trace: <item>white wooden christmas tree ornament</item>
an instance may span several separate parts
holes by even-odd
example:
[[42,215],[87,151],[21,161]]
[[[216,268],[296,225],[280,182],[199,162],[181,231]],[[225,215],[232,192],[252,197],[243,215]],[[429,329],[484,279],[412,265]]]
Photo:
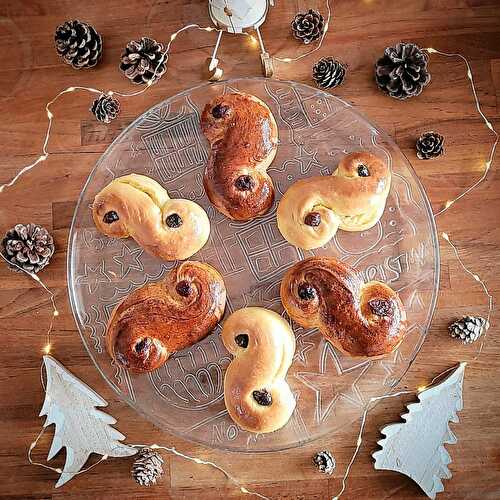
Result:
[[418,393],[419,402],[407,405],[408,413],[402,414],[402,418],[405,422],[392,424],[382,428],[381,433],[386,436],[377,443],[383,448],[371,454],[375,460],[374,468],[396,471],[407,475],[419,485],[429,498],[435,499],[437,493],[444,491],[444,487],[441,479],[450,479],[452,475],[447,466],[453,461],[443,444],[455,444],[457,439],[449,427],[449,422],[459,422],[457,412],[463,409],[463,400],[462,396],[465,362],[461,362],[442,382]]
[[39,416],[47,416],[44,427],[55,424],[55,430],[52,444],[47,457],[48,462],[64,447],[66,448],[66,461],[61,475],[55,486],[60,487],[75,476],[85,464],[91,453],[114,457],[124,457],[134,455],[137,450],[120,442],[125,438],[119,431],[110,426],[117,422],[113,417],[95,408],[107,406],[107,402],[98,394],[68,371],[62,364],[49,355],[43,357],[46,373],[47,382],[45,400]]

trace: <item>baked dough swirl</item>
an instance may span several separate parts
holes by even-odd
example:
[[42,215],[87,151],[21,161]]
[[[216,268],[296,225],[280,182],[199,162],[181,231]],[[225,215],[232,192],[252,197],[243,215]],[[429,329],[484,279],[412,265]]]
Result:
[[274,189],[272,180],[267,173],[267,169],[273,160],[277,150],[278,130],[274,117],[266,104],[255,96],[241,93],[232,93],[218,96],[205,105],[201,118],[201,128],[210,145],[210,151],[204,175],[204,185],[207,196],[215,207],[226,216],[235,220],[247,221],[267,212],[272,205],[274,198]]
[[355,152],[348,155],[342,159],[332,176],[316,176],[300,180],[291,185],[280,200],[277,211],[277,224],[282,235],[289,243],[304,249],[314,249],[325,245],[335,234],[339,228],[348,231],[362,231],[370,228],[377,223],[383,213],[391,182],[390,168],[379,157],[367,152]]
[[108,323],[106,337],[107,350],[111,357],[125,367],[135,372],[145,372],[153,370],[163,365],[170,355],[199,341],[211,332],[223,315],[225,307],[226,293],[224,282],[220,274],[210,265],[187,260],[171,270],[163,281],[147,284],[128,295],[114,310]]
[[287,423],[294,410],[296,403],[290,388],[285,379],[288,370],[292,362],[295,350],[295,338],[291,327],[279,314],[267,309],[256,307],[248,307],[236,311],[223,323],[222,340],[225,346],[234,356],[226,371],[224,383],[224,395],[226,407],[234,422],[247,431],[258,433],[268,433],[279,429]]
[[373,281],[364,284],[357,276],[354,269],[332,258],[322,257],[311,257],[297,263],[286,272],[281,284],[281,300],[290,317],[300,325],[306,328],[318,328],[325,338],[341,351],[353,357],[372,357],[385,355],[393,351],[402,340],[406,330],[406,314],[402,303],[397,293],[384,283]]
[[98,230],[110,237],[119,238],[132,237],[144,250],[166,261],[189,258],[203,247],[207,241],[210,233],[210,225],[208,217],[203,208],[194,202],[184,199],[171,199],[165,189],[156,181],[146,176],[135,174],[131,174],[112,180],[95,198],[92,211],[93,219]]

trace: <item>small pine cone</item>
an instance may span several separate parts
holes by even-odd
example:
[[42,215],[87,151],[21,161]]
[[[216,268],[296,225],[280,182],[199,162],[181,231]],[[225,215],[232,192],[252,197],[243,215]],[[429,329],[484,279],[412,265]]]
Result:
[[55,44],[57,52],[62,58],[65,63],[70,65],[76,69],[95,67],[102,55],[102,37],[92,26],[84,22],[77,20],[71,20],[64,23],[57,27],[55,34]]
[[37,273],[42,269],[49,264],[51,258],[55,251],[55,247],[53,239],[49,232],[44,228],[35,224],[17,224],[5,234],[2,243],[2,255],[10,262],[10,268],[16,271],[20,271],[19,267],[29,272]]
[[489,324],[487,320],[481,317],[465,316],[454,322],[448,326],[451,337],[459,339],[465,344],[469,344],[474,342],[489,328]]
[[333,472],[336,466],[335,460],[331,452],[325,450],[319,452],[315,454],[313,458],[313,462],[317,467],[320,472],[331,475]]
[[126,77],[136,84],[146,84],[154,79],[157,80],[163,75],[166,70],[166,57],[164,57],[164,49],[163,45],[150,38],[144,37],[137,41],[132,41],[128,43],[121,57],[120,69]]
[[444,153],[444,137],[437,133],[432,131],[423,134],[419,137],[416,143],[417,158],[424,160],[431,159],[439,156]]
[[132,476],[137,483],[142,486],[150,486],[156,484],[156,481],[163,475],[163,459],[160,453],[157,452],[150,448],[142,448],[138,453],[133,463],[132,470]]
[[311,9],[307,12],[297,14],[291,24],[292,31],[294,36],[305,44],[308,44],[316,40],[322,36],[324,32],[325,23],[322,15],[317,11]]
[[98,98],[93,101],[93,104],[90,110],[94,115],[98,121],[108,124],[109,123],[116,118],[119,113],[120,109],[120,104],[118,100],[110,96],[105,94],[101,94]]
[[394,47],[388,47],[385,49],[384,56],[377,61],[375,67],[375,77],[378,87],[390,96],[402,100],[411,97],[418,96],[426,85],[430,82],[431,77],[427,67],[428,59],[427,54],[415,44],[411,43],[404,43],[400,42]]
[[343,64],[332,57],[323,57],[313,66],[313,78],[318,86],[325,89],[337,87],[338,85],[342,84],[345,78],[346,68]]

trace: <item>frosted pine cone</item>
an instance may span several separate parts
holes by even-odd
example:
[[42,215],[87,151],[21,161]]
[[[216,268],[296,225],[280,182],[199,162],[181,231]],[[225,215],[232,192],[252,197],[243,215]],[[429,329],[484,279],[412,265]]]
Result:
[[291,26],[294,37],[306,44],[308,44],[316,40],[322,36],[324,32],[324,20],[322,15],[317,11],[311,9],[307,12],[297,14],[292,22]]
[[166,57],[164,57],[164,48],[162,44],[153,39],[144,37],[137,41],[132,41],[128,43],[121,58],[120,70],[133,82],[137,84],[146,84],[150,81],[154,80],[158,80],[166,70]]
[[419,137],[416,143],[417,158],[424,160],[431,159],[439,156],[444,153],[444,137],[436,132],[431,131],[423,134]]
[[319,452],[315,454],[313,458],[313,462],[318,468],[320,472],[331,475],[333,472],[336,466],[335,460],[332,454],[329,451],[325,450]]
[[101,94],[98,98],[94,100],[93,104],[90,110],[94,115],[98,121],[105,123],[109,123],[117,117],[120,109],[120,105],[119,101],[108,95]]
[[333,88],[343,83],[345,76],[346,69],[343,64],[332,57],[323,57],[313,66],[313,78],[318,86],[325,89],[328,88]]
[[469,316],[465,316],[454,322],[448,326],[451,337],[459,339],[465,344],[469,344],[475,342],[489,327],[487,320],[481,317]]
[[16,271],[20,271],[19,267],[26,271],[36,273],[49,264],[51,258],[55,251],[55,247],[53,239],[49,232],[44,228],[35,224],[17,224],[5,234],[2,244],[2,255],[9,261],[11,269]]
[[430,82],[431,77],[427,67],[428,59],[427,54],[415,44],[411,43],[404,43],[400,42],[394,47],[388,47],[385,49],[384,56],[379,59],[375,66],[375,79],[380,89],[392,97],[403,100],[411,97],[418,96],[426,85]]
[[102,54],[102,37],[92,26],[84,22],[77,20],[70,20],[57,27],[54,38],[57,51],[65,63],[71,65],[74,69],[91,68],[97,64]]
[[156,484],[156,481],[163,475],[163,458],[159,453],[150,448],[142,448],[138,453],[132,467],[132,475],[134,479],[139,485],[146,486],[150,486]]

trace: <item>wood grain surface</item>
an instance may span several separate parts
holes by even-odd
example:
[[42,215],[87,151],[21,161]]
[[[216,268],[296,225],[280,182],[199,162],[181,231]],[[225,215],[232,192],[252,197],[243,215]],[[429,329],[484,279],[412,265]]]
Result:
[[[349,66],[346,83],[332,93],[349,101],[390,134],[407,155],[424,184],[435,211],[479,176],[493,137],[477,116],[462,63],[433,56],[430,63],[432,82],[420,97],[406,102],[395,101],[378,92],[373,80],[373,65],[386,46],[404,40],[450,52],[460,52],[470,58],[483,110],[500,129],[500,0],[341,0],[333,2],[334,18],[323,48],[311,57],[294,64],[276,64],[276,77],[311,83],[311,66],[320,55],[335,55]],[[158,430],[117,399],[94,367],[78,336],[68,303],[66,287],[66,248],[70,222],[78,195],[94,163],[118,133],[137,116],[156,102],[203,81],[203,67],[214,46],[215,34],[190,31],[175,41],[168,69],[161,82],[140,98],[124,100],[120,117],[109,126],[97,123],[88,111],[91,96],[75,93],[61,100],[54,109],[56,120],[50,145],[51,158],[0,196],[0,229],[2,233],[16,223],[34,221],[53,230],[58,252],[41,277],[55,290],[61,314],[54,327],[54,356],[109,401],[107,411],[118,419],[118,427],[132,443],[153,442],[175,445],[179,450],[221,463],[247,486],[275,499],[329,499],[340,489],[341,477],[354,448],[357,424],[297,450],[254,456],[218,452],[188,443]],[[207,2],[172,0],[1,0],[0,5],[0,145],[0,183],[8,181],[20,168],[38,156],[47,121],[43,105],[62,88],[73,84],[128,90],[132,87],[117,69],[120,54],[127,41],[145,35],[167,42],[170,33],[188,22],[208,23]],[[44,331],[51,315],[47,296],[28,279],[0,265],[0,321],[3,343],[0,354],[0,498],[160,498],[193,499],[238,498],[242,495],[215,470],[166,455],[166,473],[158,487],[141,489],[131,479],[129,459],[109,460],[57,490],[52,489],[58,475],[27,463],[26,450],[43,422],[37,416],[43,399],[39,376]],[[499,313],[495,312],[487,343],[480,358],[466,367],[463,408],[458,425],[451,425],[459,442],[450,448],[453,475],[440,499],[500,499],[500,343],[498,336]],[[450,340],[445,326],[461,314],[486,314],[485,298],[479,286],[463,273],[448,246],[441,243],[441,288],[433,323],[419,356],[399,388],[415,387],[459,360],[471,360],[474,349]],[[500,291],[499,243],[500,183],[498,153],[490,175],[481,187],[437,219],[438,229],[448,233],[460,247],[464,261],[485,279],[497,299]],[[382,402],[370,413],[363,446],[349,480],[345,499],[422,498],[423,494],[411,480],[394,472],[374,471],[370,454],[375,446],[379,427],[397,420],[410,396]],[[104,35],[104,58],[94,70],[78,72],[60,62],[53,47],[53,31],[58,24],[74,17],[91,23]],[[313,6],[325,11],[324,1],[278,1],[262,30],[269,52],[288,57],[304,49],[290,35],[289,22],[297,11]],[[243,38],[225,36],[218,57],[227,77],[261,75],[259,51]],[[446,155],[435,161],[418,161],[413,150],[416,137],[430,128],[446,136]],[[323,477],[311,465],[311,455],[321,448],[333,450],[338,467],[331,477]],[[50,432],[41,441],[34,457],[44,461],[51,439]]]

